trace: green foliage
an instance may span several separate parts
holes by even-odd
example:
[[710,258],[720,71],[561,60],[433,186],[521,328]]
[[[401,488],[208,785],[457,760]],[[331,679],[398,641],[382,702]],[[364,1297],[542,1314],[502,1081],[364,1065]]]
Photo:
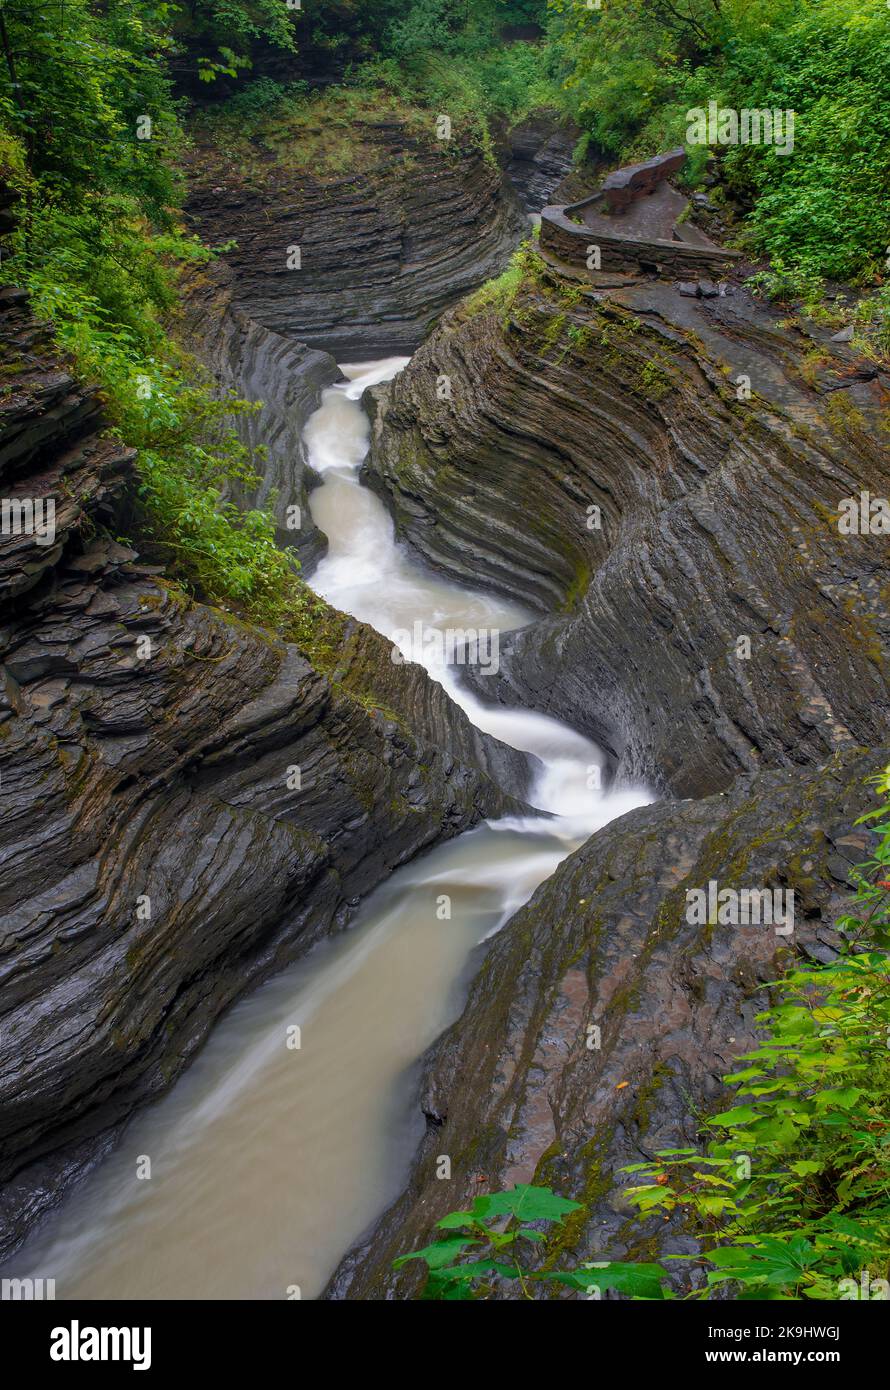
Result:
[[[686,141],[686,112],[714,100],[721,107],[796,111],[794,153],[783,157],[770,145],[725,146],[724,172],[729,190],[749,206],[746,242],[751,249],[779,257],[788,267],[823,276],[865,279],[882,269],[890,228],[886,191],[890,174],[890,115],[885,96],[890,78],[890,21],[884,0],[687,0],[679,7],[662,0],[612,0],[596,12],[563,0],[551,0],[551,42],[564,78],[566,106],[611,158],[643,157]],[[693,179],[702,173],[704,148],[694,147]]]
[[291,107],[295,101],[305,101],[308,95],[307,85],[303,83],[284,84],[262,77],[241,89],[226,103],[225,114],[228,120],[236,125],[245,124],[249,127],[254,127],[266,117],[280,114],[283,110]]
[[559,92],[549,73],[546,50],[540,45],[517,44],[509,46],[500,46],[474,54],[446,58],[437,54],[430,54],[413,64],[412,75],[417,97],[456,120],[467,119],[485,122],[496,116],[506,117],[510,122],[516,122],[537,108],[557,105]]
[[714,1117],[710,1126],[718,1133],[703,1156],[691,1150],[662,1153],[656,1164],[640,1166],[648,1181],[630,1192],[642,1212],[681,1210],[701,1232],[711,1267],[701,1297],[725,1281],[763,1297],[832,1299],[838,1297],[838,1281],[868,1268],[872,1278],[887,1278],[890,1255],[890,1179],[886,1106],[890,1073],[887,1061],[888,962],[882,954],[864,953],[822,970],[796,971],[782,985],[782,1003],[761,1018],[771,1031],[766,1042],[742,1058],[749,1065],[725,1079],[740,1087],[746,1101]]
[[[576,119],[582,131],[578,154],[601,153],[612,163],[645,157],[687,141],[688,111],[715,101],[719,107],[795,111],[794,152],[784,156],[771,144],[720,146],[723,188],[747,213],[738,237],[744,249],[780,260],[785,271],[864,282],[886,272],[886,248],[890,242],[890,109],[884,97],[890,80],[890,21],[885,0],[682,0],[612,0],[595,10],[571,0],[531,0],[519,6],[498,0],[383,0],[371,10],[352,0],[318,0],[308,41],[313,52],[344,50],[346,83],[370,91],[382,87],[411,103],[441,110],[491,152],[493,121],[516,122],[536,108],[549,107]],[[504,43],[503,25],[528,21],[546,24],[545,40]],[[690,145],[685,180],[691,188],[701,184],[710,150],[704,145]],[[274,85],[262,78],[255,110],[268,109]]]
[[786,268],[782,257],[776,257],[771,262],[769,269],[757,272],[748,279],[747,284],[754,293],[768,300],[787,305],[799,301],[808,309],[814,308],[824,296],[825,284],[822,278],[798,267]]
[[662,1282],[667,1276],[659,1265],[591,1265],[573,1272],[529,1270],[521,1263],[523,1244],[541,1244],[548,1236],[540,1227],[559,1226],[573,1212],[580,1210],[580,1204],[556,1195],[550,1188],[521,1184],[506,1192],[476,1197],[469,1211],[452,1212],[436,1223],[435,1229],[443,1233],[431,1244],[418,1251],[400,1257],[393,1263],[396,1270],[417,1259],[427,1266],[423,1298],[452,1301],[483,1298],[493,1278],[517,1282],[522,1296],[531,1299],[530,1285],[556,1283],[585,1291],[615,1289],[636,1298],[657,1299],[663,1298]]
[[[826,1300],[860,1297],[864,1282],[874,1298],[885,1295],[890,1272],[890,768],[875,780],[882,799],[879,808],[862,818],[879,836],[874,853],[857,871],[854,905],[836,924],[844,946],[838,957],[828,965],[797,965],[773,985],[776,1002],[759,1016],[763,1042],[738,1059],[746,1064],[723,1080],[737,1090],[737,1102],[707,1121],[711,1138],[702,1152],[689,1148],[660,1151],[654,1160],[625,1169],[641,1180],[626,1191],[641,1216],[682,1216],[684,1229],[699,1239],[705,1276],[686,1296]],[[477,1198],[469,1212],[451,1213],[436,1224],[444,1234],[433,1244],[395,1261],[396,1269],[416,1258],[427,1264],[426,1298],[484,1297],[491,1277],[517,1280],[525,1297],[534,1282],[553,1281],[580,1291],[612,1289],[635,1298],[669,1298],[663,1266],[598,1261],[574,1270],[529,1270],[520,1265],[521,1240],[539,1242],[543,1237],[531,1222],[562,1222],[580,1206],[541,1188],[520,1186],[507,1193]],[[505,1215],[519,1224],[503,1225]]]
[[854,309],[854,341],[857,350],[865,355],[883,357],[890,356],[890,285],[885,285],[876,290],[873,295],[860,299]]
[[493,310],[502,322],[506,322],[522,285],[537,274],[537,264],[532,245],[527,240],[513,254],[507,267],[500,275],[486,282],[468,297],[464,304],[465,312],[472,314]]
[[738,1060],[747,1064],[723,1079],[738,1090],[738,1102],[708,1121],[712,1136],[703,1153],[690,1149],[663,1151],[654,1162],[628,1168],[645,1179],[628,1192],[640,1213],[680,1214],[702,1241],[706,1280],[691,1296],[708,1299],[726,1285],[738,1297],[827,1300],[845,1296],[842,1279],[858,1289],[864,1270],[871,1282],[890,1279],[890,957],[890,770],[877,780],[883,804],[864,818],[880,836],[873,857],[858,870],[855,908],[837,922],[846,947],[836,961],[824,966],[797,966],[775,984],[777,1002],[758,1019],[766,1034],[761,1044]]
[[299,12],[288,8],[282,0],[189,0],[188,6],[171,6],[173,30],[177,37],[196,43],[200,51],[196,53],[197,74],[200,81],[210,84],[220,77],[233,78],[252,66],[254,47],[260,43],[292,54],[297,50],[296,23]]
[[[514,120],[536,106],[557,104],[560,92],[552,79],[550,53],[544,42],[503,43],[503,26],[518,23],[543,23],[546,18],[546,0],[406,0],[380,0],[372,6],[364,0],[315,0],[296,16],[310,21],[297,27],[300,52],[308,56],[309,71],[336,62],[332,71],[344,85],[370,92],[382,86],[409,104],[421,104],[449,114],[456,125],[465,124],[480,140],[488,138],[488,122],[495,114]],[[257,116],[270,109],[271,81],[262,77],[247,87],[265,87],[265,99],[255,107]],[[282,82],[279,93],[286,99],[294,95],[294,83]]]
[[273,518],[257,510],[244,514],[221,498],[232,482],[247,486],[256,481],[254,463],[230,424],[233,418],[257,408],[230,395],[217,400],[193,363],[167,337],[156,314],[173,296],[169,271],[163,258],[175,249],[180,258],[206,258],[208,253],[185,239],[129,235],[122,219],[106,228],[111,245],[89,246],[92,221],[42,207],[34,211],[33,242],[45,249],[39,256],[25,253],[18,259],[37,314],[52,322],[59,345],[71,355],[81,376],[102,386],[109,417],[123,441],[138,448],[143,539],[152,541],[175,574],[202,596],[215,600],[235,600],[264,621],[274,621],[294,570],[290,556],[275,546]]
[[[174,157],[182,142],[166,61],[173,50],[170,6],[149,1],[113,0],[99,8],[80,0],[48,5],[12,1],[4,5],[6,68],[0,68],[1,157],[4,177],[20,191],[19,226],[13,238],[11,273],[30,292],[35,313],[52,324],[58,342],[84,378],[100,384],[111,423],[124,442],[138,449],[140,536],[194,592],[212,600],[235,602],[262,622],[279,622],[301,591],[291,555],[275,546],[273,518],[260,510],[243,514],[225,498],[232,483],[248,488],[255,479],[255,464],[239,441],[232,421],[255,407],[231,397],[221,400],[168,333],[167,322],[175,307],[178,270],[183,264],[206,261],[210,253],[176,229]],[[269,0],[236,23],[238,7],[211,6],[219,24],[224,13],[242,36],[263,13],[279,22],[281,8]]]
[[440,53],[449,57],[469,57],[492,52],[501,41],[501,31],[504,25],[512,23],[533,23],[545,20],[546,7],[542,0],[479,0],[408,0],[390,20],[382,45],[384,51],[399,60],[422,58],[431,53]]
[[738,70],[736,88],[745,92],[748,106],[780,106],[797,112],[794,156],[784,159],[770,150],[738,147],[726,157],[731,181],[752,199],[749,221],[753,244],[767,247],[772,255],[795,261],[808,271],[838,278],[869,275],[881,264],[890,229],[886,193],[890,171],[890,114],[885,97],[890,79],[890,14],[880,0],[823,0],[791,13],[766,44],[743,30],[732,58]]
[[[163,222],[175,186],[170,162],[179,145],[179,129],[164,58],[171,44],[167,30],[169,6],[149,0],[109,0],[100,12],[86,0],[65,0],[56,5],[29,0],[5,0],[5,39],[0,57],[0,119],[9,133],[21,141],[31,173],[46,195],[70,208],[90,194],[120,193],[132,199],[145,214]],[[139,138],[145,117],[151,119],[150,138]]]
[[[206,254],[177,230],[177,158],[183,142],[172,74],[199,69],[205,79],[246,73],[257,52],[294,53],[297,40],[353,63],[345,86],[318,99],[303,82],[258,78],[228,102],[226,119],[232,132],[267,127],[275,151],[275,126],[320,168],[341,172],[356,158],[355,119],[426,107],[447,113],[494,159],[492,121],[515,121],[538,105],[557,106],[579,118],[588,143],[611,154],[646,153],[683,138],[686,108],[712,98],[730,105],[794,106],[798,114],[796,157],[782,161],[772,150],[733,148],[723,160],[730,188],[751,201],[749,243],[774,254],[771,278],[759,287],[782,298],[814,296],[821,275],[867,274],[878,265],[890,235],[881,197],[890,158],[885,90],[890,51],[883,0],[686,0],[682,8],[663,0],[614,0],[596,12],[563,0],[379,0],[317,0],[310,19],[275,0],[194,0],[186,7],[155,0],[57,0],[5,0],[0,38],[0,159],[5,177],[23,192],[12,273],[29,288],[82,370],[100,380],[121,437],[139,446],[146,525],[196,590],[271,610],[292,579],[290,560],[272,554],[269,516],[242,517],[224,501],[229,483],[252,469],[226,420],[243,408],[235,401],[218,402],[169,339],[166,323],[175,306],[176,266]],[[523,275],[521,255],[499,279],[472,298],[470,306],[508,313]],[[886,346],[888,313],[883,291],[857,310],[857,342]],[[544,21],[549,11],[547,41],[503,43],[504,24]],[[699,176],[705,151],[697,149],[690,177]]]
[[349,76],[349,84],[371,97],[376,91],[382,91],[425,111],[446,114],[451,119],[455,137],[464,137],[451,147],[457,151],[465,143],[479,147],[490,164],[497,164],[492,122],[498,117],[514,123],[541,106],[555,106],[558,96],[556,88],[540,70],[539,57],[541,50],[516,46],[472,59],[446,59],[434,53],[405,67],[392,59],[378,59],[358,65]]
[[195,119],[192,128],[197,141],[212,148],[215,158],[235,162],[245,184],[268,177],[271,155],[276,173],[309,171],[318,178],[369,167],[369,160],[379,161],[381,152],[365,139],[365,126],[396,120],[421,139],[431,140],[433,127],[429,112],[407,104],[402,95],[381,86],[331,87],[307,94],[303,83],[278,84],[262,81],[245,88],[237,97]]

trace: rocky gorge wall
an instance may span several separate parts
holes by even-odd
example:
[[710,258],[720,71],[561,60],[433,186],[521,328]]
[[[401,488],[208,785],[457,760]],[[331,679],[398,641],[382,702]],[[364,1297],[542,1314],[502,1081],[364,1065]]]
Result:
[[[184,278],[179,336],[208,371],[220,395],[231,392],[258,407],[255,411],[231,416],[232,428],[250,450],[260,482],[255,489],[236,484],[229,493],[240,506],[271,510],[276,519],[277,544],[296,549],[302,563],[310,566],[326,551],[326,539],[313,522],[307,499],[313,478],[302,437],[305,424],[320,403],[322,391],[342,377],[333,357],[264,327],[235,302],[234,274],[224,262],[218,260]],[[297,507],[300,527],[291,525]]]
[[841,533],[837,520],[842,499],[888,495],[887,374],[829,339],[829,330],[789,327],[736,284],[687,286],[647,278],[605,290],[556,274],[534,256],[526,256],[523,283],[487,303],[453,310],[394,382],[374,392],[372,453],[365,474],[392,508],[400,531],[427,561],[459,580],[479,579],[538,608],[545,620],[502,641],[501,699],[553,713],[603,743],[622,777],[644,778],[678,796],[706,795],[764,766],[816,766],[841,747],[878,744],[888,724],[888,641],[886,536]]
[[[180,337],[209,372],[218,388],[260,405],[256,413],[233,416],[234,430],[249,448],[265,450],[256,463],[262,481],[256,489],[234,488],[231,495],[240,505],[273,508],[279,544],[295,548],[310,568],[323,553],[327,542],[311,519],[307,496],[314,481],[301,434],[324,389],[341,378],[334,358],[357,361],[413,351],[445,308],[502,268],[529,225],[518,198],[534,203],[561,180],[570,165],[573,140],[548,117],[531,120],[500,149],[510,178],[474,151],[433,141],[431,113],[421,120],[351,121],[348,148],[349,173],[326,172],[322,155],[315,162],[302,146],[322,133],[311,128],[299,138],[252,142],[249,156],[227,159],[213,144],[199,141],[189,165],[188,217],[206,244],[229,247],[206,266],[184,277]],[[299,247],[300,269],[287,269],[292,248]],[[289,524],[298,506],[301,526]]]
[[336,356],[341,361],[359,361],[413,352],[446,307],[499,270],[530,224],[496,162],[454,140],[436,141],[433,112],[414,119],[349,117],[344,173],[311,156],[312,142],[328,139],[330,132],[311,128],[281,129],[251,143],[250,153],[229,159],[221,149],[199,143],[190,162],[187,212],[196,232],[210,245],[232,245],[222,254],[233,272],[234,299],[260,326]]
[[[690,1140],[734,1055],[748,1044],[782,945],[770,932],[692,929],[680,910],[686,887],[708,882],[793,885],[802,911],[795,947],[823,959],[866,836],[849,828],[869,802],[862,780],[887,759],[886,538],[838,532],[838,501],[889,486],[880,414],[887,381],[818,331],[787,328],[738,288],[645,281],[595,291],[527,260],[522,286],[449,313],[403,375],[370,397],[375,445],[366,476],[392,506],[400,531],[435,568],[529,602],[541,621],[501,643],[501,699],[553,713],[606,745],[619,776],[648,779],[676,798],[622,817],[576,851],[490,945],[464,1014],[428,1057],[421,1098],[431,1126],[405,1194],[334,1276],[332,1297],[404,1297],[416,1288],[412,1273],[391,1274],[391,1258],[426,1240],[433,1221],[474,1193],[537,1177],[585,1204],[571,1231],[571,1259],[635,1251],[616,1169],[663,1144]],[[0,791],[3,936],[0,940],[0,1250],[8,1249],[110,1145],[129,1113],[170,1086],[231,1000],[349,921],[360,897],[410,856],[488,816],[518,809],[528,783],[527,759],[475,730],[419,667],[393,665],[383,638],[328,610],[324,657],[189,599],[117,536],[135,459],[104,433],[98,398],[71,378],[16,293],[1,295],[0,481],[5,495],[58,495],[58,537],[50,547],[6,536],[0,544]],[[527,224],[484,159],[458,164],[400,126],[378,122],[359,132],[367,166],[347,175],[291,174],[268,150],[242,169],[202,151],[192,175],[191,218],[208,241],[238,243],[188,285],[183,333],[221,386],[265,403],[238,425],[246,442],[269,446],[258,502],[276,490],[280,537],[311,563],[324,543],[309,521],[302,426],[341,360],[412,350],[446,307],[501,265]],[[564,160],[544,151],[527,196]],[[452,1155],[455,1182],[434,1179],[434,1156]],[[586,1051],[587,1023],[603,1024],[603,1051]],[[285,508],[304,508],[300,536],[284,529]],[[288,272],[284,253],[298,242],[303,268]]]
[[533,112],[525,119],[498,134],[498,144],[506,174],[527,213],[537,215],[552,198],[564,196],[567,202],[577,188],[587,189],[594,176],[593,166],[586,161],[576,166],[573,153],[582,132],[555,112],[543,110]]
[[520,808],[528,774],[526,759],[479,733],[419,666],[393,664],[388,642],[328,609],[319,617],[328,646],[323,660],[190,598],[117,538],[134,468],[134,453],[104,434],[100,400],[59,360],[19,291],[0,293],[0,486],[7,501],[56,500],[55,535],[46,539],[10,526],[0,538],[0,886],[0,1183],[0,1251],[7,1252],[107,1148],[132,1111],[166,1089],[193,1057],[221,1012],[246,989],[298,957],[323,935],[345,928],[360,898],[409,857],[489,816]]
[[[756,1014],[768,1004],[767,986],[792,956],[829,961],[839,945],[833,924],[849,904],[855,866],[869,856],[869,833],[855,823],[873,803],[867,780],[888,762],[887,541],[880,528],[839,526],[841,503],[888,495],[887,374],[814,326],[783,321],[733,281],[683,284],[642,276],[595,287],[526,253],[520,269],[448,315],[398,379],[367,394],[374,426],[366,477],[391,507],[401,534],[433,566],[458,579],[477,578],[537,608],[541,620],[501,641],[500,699],[555,714],[606,744],[619,778],[647,777],[671,798],[612,821],[563,862],[488,947],[463,1014],[426,1057],[418,1100],[428,1126],[403,1194],[343,1260],[326,1293],[333,1299],[404,1299],[417,1295],[423,1274],[413,1262],[396,1273],[392,1260],[430,1242],[436,1219],[519,1182],[543,1183],[582,1204],[561,1235],[534,1249],[533,1264],[575,1268],[584,1261],[696,1254],[695,1237],[673,1219],[632,1220],[622,1168],[664,1149],[698,1144],[702,1120],[725,1096],[723,1078],[757,1038]],[[794,927],[694,925],[686,915],[687,892],[711,883],[795,893]],[[485,1297],[512,1297],[496,1279]],[[441,1179],[440,1156],[451,1159],[451,1180]],[[590,1026],[601,1031],[600,1047],[588,1048]]]
[[[493,941],[471,991],[465,1012],[426,1057],[419,1100],[428,1126],[404,1193],[341,1264],[325,1296],[355,1300],[411,1298],[422,1278],[416,1263],[393,1272],[393,1259],[429,1244],[435,1222],[450,1211],[466,1211],[475,1196],[534,1181],[581,1203],[559,1237],[549,1239],[526,1257],[532,1267],[577,1269],[585,1260],[651,1260],[664,1253],[695,1255],[697,1242],[676,1217],[638,1222],[623,1190],[639,1178],[619,1171],[666,1148],[696,1146],[703,1115],[716,1109],[725,1093],[721,1078],[757,1039],[755,1016],[768,1005],[768,988],[791,949],[817,961],[831,958],[838,942],[832,925],[849,900],[851,867],[867,857],[868,833],[853,822],[873,804],[863,780],[888,763],[890,744],[878,749],[837,754],[822,770],[768,772],[740,780],[731,792],[684,803],[663,802],[631,812],[601,830],[565,861]],[[795,891],[794,938],[778,936],[770,925],[694,926],[686,920],[686,890],[706,886],[713,877],[725,888],[756,884]],[[495,1279],[486,1298],[509,1298],[513,1291]],[[441,1178],[440,1155],[451,1158],[451,1178]],[[588,1047],[589,1027],[600,1029],[600,1047]],[[580,1297],[557,1286],[549,1297]]]

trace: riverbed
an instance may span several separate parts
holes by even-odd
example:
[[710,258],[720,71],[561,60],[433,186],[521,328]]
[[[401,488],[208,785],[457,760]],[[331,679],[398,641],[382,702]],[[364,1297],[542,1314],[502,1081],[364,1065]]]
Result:
[[198,1058],[165,1098],[135,1117],[118,1146],[1,1272],[6,1275],[52,1278],[57,1299],[277,1299],[318,1297],[346,1249],[399,1192],[424,1123],[415,1099],[420,1055],[457,1015],[483,946],[568,854],[607,821],[652,798],[645,788],[602,791],[602,754],[586,737],[542,714],[487,706],[462,686],[460,665],[440,661],[442,645],[419,637],[471,630],[496,636],[533,620],[526,610],[497,596],[465,589],[424,570],[395,538],[393,524],[381,501],[358,479],[370,435],[360,397],[367,386],[391,378],[407,358],[342,367],[346,381],[328,389],[304,433],[311,463],[323,481],[312,495],[313,520],[328,537],[330,549],[308,582],[333,605],[358,617],[394,641],[394,659],[421,660],[479,727],[541,760],[530,801],[542,814],[485,823],[405,866],[366,899],[353,924],[235,1006],[218,1026]]

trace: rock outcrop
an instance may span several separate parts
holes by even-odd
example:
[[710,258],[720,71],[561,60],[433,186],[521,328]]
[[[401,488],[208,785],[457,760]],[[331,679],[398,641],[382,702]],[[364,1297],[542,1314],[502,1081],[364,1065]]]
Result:
[[[383,638],[327,609],[325,659],[311,660],[297,647],[192,600],[118,539],[120,506],[135,462],[132,451],[103,435],[99,401],[58,359],[17,291],[1,297],[0,490],[7,501],[0,552],[3,616],[0,628],[0,1145],[0,1250],[8,1251],[108,1145],[134,1108],[164,1091],[192,1058],[221,1012],[244,991],[347,923],[360,897],[409,857],[487,816],[521,806],[489,777],[490,768],[522,792],[525,759],[477,732],[419,666],[394,666]],[[54,527],[37,532],[29,519],[37,502],[55,501]]]
[[679,796],[706,795],[763,766],[818,766],[841,747],[879,743],[890,714],[887,536],[838,519],[842,503],[890,496],[890,459],[886,445],[887,374],[829,338],[830,329],[788,327],[737,283],[678,285],[643,275],[609,289],[559,274],[529,254],[523,283],[451,312],[401,375],[376,393],[369,477],[393,509],[400,531],[431,564],[460,580],[486,583],[537,608],[545,620],[502,641],[501,699],[553,713],[603,743],[623,776],[644,778]]
[[[414,1296],[420,1279],[416,1264],[393,1273],[392,1260],[430,1242],[435,1221],[451,1210],[466,1210],[474,1196],[525,1182],[545,1183],[582,1204],[559,1239],[540,1247],[539,1259],[550,1267],[576,1268],[587,1259],[650,1259],[661,1253],[695,1253],[694,1240],[679,1226],[657,1217],[640,1226],[622,1190],[635,1180],[619,1171],[663,1149],[697,1144],[702,1115],[719,1109],[725,1093],[721,1079],[757,1037],[755,1021],[788,948],[819,961],[831,959],[838,941],[832,924],[848,900],[851,866],[867,857],[868,831],[850,827],[873,802],[863,780],[888,762],[890,746],[872,752],[839,754],[818,772],[772,772],[741,780],[732,791],[695,802],[657,804],[631,812],[598,833],[564,863],[495,939],[475,980],[464,1014],[432,1049],[425,1064],[420,1101],[429,1122],[406,1191],[340,1266],[327,1296],[356,1300]],[[779,936],[771,925],[695,926],[686,920],[686,892],[717,879],[722,887],[776,887],[796,893],[793,935]],[[437,1176],[437,1157],[451,1157],[451,1180]],[[590,1025],[599,1030],[599,1047],[589,1047]],[[513,1290],[495,1288],[492,1297],[511,1297]]]
[[[556,113],[544,110],[535,112],[503,133],[500,142],[505,170],[525,209],[531,215],[538,214],[568,183],[575,169],[573,153],[582,131],[563,120]],[[582,165],[577,174],[579,178],[591,175],[591,170]]]
[[501,269],[529,224],[499,168],[475,150],[460,149],[458,139],[436,141],[435,116],[428,112],[417,129],[399,119],[349,119],[349,173],[323,173],[300,151],[317,133],[304,127],[290,132],[286,120],[272,138],[252,142],[250,166],[240,168],[216,151],[200,145],[191,161],[187,209],[197,233],[210,244],[237,243],[223,254],[234,275],[234,299],[261,326],[334,355],[342,362],[413,352],[445,308]]
[[326,539],[313,522],[307,496],[313,478],[302,437],[306,422],[320,404],[322,391],[342,377],[332,357],[262,326],[245,307],[233,302],[233,272],[224,262],[218,260],[184,279],[179,335],[213,378],[220,395],[231,393],[260,407],[253,412],[232,415],[231,424],[241,440],[252,452],[260,482],[257,488],[232,487],[231,498],[241,506],[272,510],[277,522],[276,537],[278,544],[296,549],[303,564],[310,567],[326,550]]

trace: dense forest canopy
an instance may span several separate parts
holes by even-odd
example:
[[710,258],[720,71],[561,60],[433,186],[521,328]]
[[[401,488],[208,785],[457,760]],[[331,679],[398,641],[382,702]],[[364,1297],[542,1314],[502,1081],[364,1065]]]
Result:
[[[890,171],[890,12],[882,0],[612,0],[596,9],[576,0],[318,0],[297,9],[275,0],[188,0],[179,6],[150,0],[7,1],[3,8],[0,105],[10,165],[18,148],[46,195],[71,207],[85,196],[125,194],[157,223],[175,200],[173,169],[188,101],[224,101],[254,89],[253,110],[286,98],[309,100],[318,80],[380,86],[477,120],[519,118],[535,105],[548,105],[578,123],[583,148],[615,163],[684,142],[689,109],[715,101],[720,107],[794,110],[797,138],[791,159],[772,148],[741,144],[723,150],[725,185],[748,207],[747,246],[817,275],[862,279],[882,271],[890,230],[886,193]],[[707,150],[692,150],[691,177],[701,174]],[[151,138],[139,138],[138,120],[151,119]]]

